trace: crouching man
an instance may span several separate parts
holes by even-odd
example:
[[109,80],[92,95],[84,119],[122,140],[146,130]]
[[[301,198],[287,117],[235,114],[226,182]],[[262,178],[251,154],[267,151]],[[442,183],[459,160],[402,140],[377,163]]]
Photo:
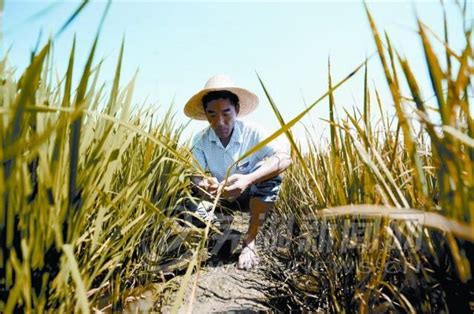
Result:
[[[193,140],[192,152],[200,167],[210,172],[210,177],[193,177],[194,183],[212,195],[216,195],[220,186],[223,190],[221,195],[227,202],[237,202],[242,209],[248,206],[250,213],[249,226],[242,243],[243,248],[238,260],[238,267],[242,269],[250,269],[258,264],[258,257],[255,243],[258,232],[267,212],[272,209],[277,199],[282,178],[278,175],[291,165],[291,159],[285,146],[277,143],[271,143],[265,146],[255,153],[234,165],[244,153],[266,138],[265,134],[259,126],[249,124],[236,119],[251,112],[258,106],[258,96],[245,89],[236,87],[229,77],[222,75],[218,75],[209,79],[203,89],[190,98],[183,110],[188,117],[199,120],[205,120],[209,121],[209,126],[197,134]],[[230,175],[225,183],[226,172],[230,166]]]

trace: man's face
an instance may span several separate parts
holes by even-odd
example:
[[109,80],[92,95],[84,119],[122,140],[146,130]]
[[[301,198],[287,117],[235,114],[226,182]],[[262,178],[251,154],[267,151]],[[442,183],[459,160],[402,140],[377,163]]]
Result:
[[232,132],[238,112],[239,106],[235,106],[227,99],[218,99],[207,102],[206,115],[211,127],[215,132],[220,139],[225,140],[229,138]]

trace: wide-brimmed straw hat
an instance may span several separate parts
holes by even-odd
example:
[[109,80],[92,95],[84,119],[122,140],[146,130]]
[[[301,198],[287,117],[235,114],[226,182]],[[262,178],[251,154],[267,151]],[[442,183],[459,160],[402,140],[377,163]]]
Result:
[[259,102],[258,96],[251,92],[243,88],[236,87],[234,83],[230,77],[226,75],[217,75],[210,78],[206,83],[203,89],[201,90],[189,99],[184,108],[184,112],[189,118],[200,120],[207,120],[201,99],[208,93],[212,91],[229,91],[233,93],[238,97],[240,108],[237,116],[240,117],[248,114],[256,108]]

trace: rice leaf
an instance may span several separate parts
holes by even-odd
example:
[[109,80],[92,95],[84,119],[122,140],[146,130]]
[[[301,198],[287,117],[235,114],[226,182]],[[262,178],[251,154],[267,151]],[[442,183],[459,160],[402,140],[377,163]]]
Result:
[[422,42],[429,72],[432,86],[435,93],[438,104],[440,111],[443,124],[451,124],[450,119],[451,119],[450,114],[445,102],[444,95],[441,82],[444,77],[443,73],[440,66],[439,62],[434,52],[423,26],[421,22],[418,22],[419,32]]
[[65,22],[57,32],[55,36],[55,38],[56,38],[63,33],[62,32],[72,23],[72,21],[76,19],[77,17],[81,12],[87,5],[89,2],[89,0],[83,0],[81,3],[72,14]]
[[448,125],[446,125],[442,127],[443,131],[451,135],[463,143],[471,147],[474,147],[474,138],[469,137],[468,135],[453,127]]
[[[326,203],[326,200],[316,179],[313,174],[309,169],[302,155],[300,150],[297,146],[290,130],[286,130],[285,134],[291,144],[292,150],[295,153],[298,160],[301,164],[306,174],[312,181],[318,193],[319,201],[322,204]],[[275,114],[281,126],[283,127],[285,126],[285,122],[273,100],[263,82],[257,72],[257,76],[260,83]]]
[[286,124],[278,130],[272,134],[264,140],[250,149],[241,156],[239,160],[238,160],[228,169],[228,173],[233,166],[242,160],[246,158],[256,152],[269,143],[274,140],[283,133],[287,131],[303,118],[307,113],[326,97],[328,96],[330,92],[335,90],[338,88],[360,70],[364,64],[364,62],[358,66],[348,75],[343,79],[336,84],[333,88],[325,93],[321,96],[307,108]]
[[330,60],[328,57],[328,90],[330,90],[329,97],[329,112],[331,125],[330,126],[330,130],[331,142],[332,148],[335,153],[339,147],[339,140],[336,134],[335,125],[334,112],[335,108],[334,97],[332,90],[332,86],[331,65]]
[[386,216],[391,219],[416,221],[416,222],[428,227],[432,227],[442,231],[451,233],[457,237],[459,237],[468,241],[474,242],[474,230],[468,225],[453,219],[444,216],[434,212],[428,212],[416,209],[392,207],[379,205],[361,204],[355,205],[350,205],[327,208],[317,212],[317,216],[323,216],[327,218],[346,215],[369,217],[373,216],[377,217],[382,216]]
[[[70,145],[69,150],[70,150],[69,175],[68,208],[66,212],[66,216],[68,220],[67,227],[64,228],[63,236],[67,243],[72,231],[69,227],[76,214],[80,205],[80,189],[77,184],[78,168],[78,164],[80,152],[80,145],[81,131],[83,118],[81,114],[79,117],[72,121],[69,141]],[[79,108],[83,106],[94,55],[98,40],[96,36],[92,48],[86,63],[77,91],[75,102],[75,107]]]
[[109,115],[114,115],[117,109],[116,108],[118,104],[117,99],[119,87],[121,69],[122,65],[123,56],[125,40],[123,37],[120,50],[114,77],[113,85],[111,91],[111,92],[107,106],[107,112],[105,112]]
[[66,258],[66,261],[68,265],[71,275],[76,287],[76,297],[82,313],[89,313],[89,304],[86,293],[86,290],[80,274],[79,266],[74,255],[73,248],[71,244],[66,244],[61,247]]

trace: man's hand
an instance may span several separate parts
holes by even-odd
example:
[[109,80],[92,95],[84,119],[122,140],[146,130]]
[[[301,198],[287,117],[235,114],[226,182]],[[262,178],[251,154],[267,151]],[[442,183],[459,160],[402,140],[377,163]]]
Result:
[[203,177],[197,184],[198,186],[212,195],[216,195],[218,190],[219,184],[218,180],[214,177]]
[[235,199],[239,197],[252,183],[249,176],[248,175],[240,174],[233,174],[228,178],[226,186],[223,189],[223,194],[224,198],[229,199]]

